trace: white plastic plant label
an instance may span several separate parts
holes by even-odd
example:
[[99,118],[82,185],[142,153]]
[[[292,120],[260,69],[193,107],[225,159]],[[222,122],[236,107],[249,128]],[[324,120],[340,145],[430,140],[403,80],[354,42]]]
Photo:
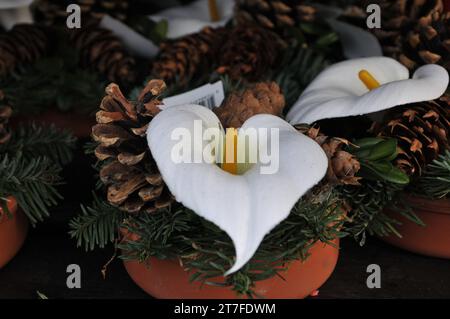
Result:
[[225,97],[224,89],[222,81],[219,81],[212,84],[207,84],[200,87],[184,93],[163,99],[163,105],[159,106],[162,109],[173,106],[183,105],[190,104],[196,104],[204,106],[210,109],[212,109],[221,105]]

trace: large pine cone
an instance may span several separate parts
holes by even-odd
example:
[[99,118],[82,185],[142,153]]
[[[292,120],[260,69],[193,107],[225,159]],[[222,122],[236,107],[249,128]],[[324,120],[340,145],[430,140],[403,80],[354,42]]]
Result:
[[160,47],[160,55],[153,61],[152,68],[152,77],[163,79],[166,83],[171,84],[177,83],[177,85],[183,86],[187,85],[190,81],[198,78],[206,74],[209,74],[212,69],[226,34],[224,28],[213,28],[207,27],[199,32],[182,37],[174,40],[163,42]]
[[373,29],[374,34],[380,41],[385,55],[398,59],[403,52],[404,48],[403,47],[404,40],[409,32],[415,27],[420,19],[429,15],[433,12],[443,12],[443,4],[442,0],[399,0],[395,1],[389,0],[363,0],[363,6],[373,3],[380,5],[382,14],[381,29]]
[[308,126],[308,125],[301,124],[294,126],[299,132],[308,136],[315,141],[321,146],[328,158],[329,163],[326,176],[328,183],[335,185],[359,185],[360,177],[356,176],[360,169],[360,164],[357,158],[343,149],[350,143],[346,140],[341,138],[329,137],[321,133],[318,128]]
[[96,115],[97,123],[92,130],[93,139],[99,143],[95,151],[95,155],[102,163],[100,174],[100,179],[107,187],[107,196],[108,202],[124,211],[131,213],[146,212],[152,212],[168,206],[173,202],[173,198],[163,180],[149,150],[146,138],[146,130],[151,120],[160,110],[158,105],[162,104],[158,98],[165,88],[165,83],[160,80],[151,80],[143,90],[136,102],[131,102],[126,99],[116,84],[110,84],[106,90],[107,94],[102,101],[100,106],[101,110]]
[[14,26],[10,31],[0,35],[0,77],[3,77],[20,65],[32,63],[44,56],[48,49],[50,42],[47,33],[45,29],[36,25],[22,24]]
[[118,0],[37,0],[35,6],[38,20],[48,25],[65,24],[69,14],[66,11],[67,6],[71,4],[76,4],[80,6],[82,15],[82,24],[85,19],[97,19],[99,20],[106,14],[123,21],[127,19],[129,5],[128,1]]
[[0,91],[0,145],[8,142],[11,136],[11,133],[8,126],[8,121],[12,114],[12,110],[10,106],[4,105],[4,95],[2,91]]
[[439,64],[450,71],[450,12],[442,13],[438,11],[434,11],[433,13],[420,19],[416,27],[408,35],[404,40],[403,49],[399,56],[400,62],[412,70],[424,64]]
[[415,175],[420,176],[425,166],[432,162],[437,156],[450,148],[449,140],[450,126],[450,96],[445,96],[433,101],[417,103],[395,108],[391,113],[388,113],[386,122],[376,125],[374,130],[379,136],[386,137],[393,137],[397,139],[399,144],[399,155],[396,160],[396,165],[409,175]]
[[256,24],[268,29],[283,33],[285,28],[295,26],[302,22],[310,22],[315,20],[316,10],[315,8],[309,5],[305,4],[305,1],[287,0],[236,0],[235,13],[236,21],[240,24]]
[[128,85],[133,83],[136,79],[135,64],[135,60],[127,51],[120,39],[114,35],[111,31],[100,27],[96,23],[92,23],[82,28],[71,31],[71,40],[75,48],[79,51],[80,57],[80,62],[82,67],[90,69],[100,73],[106,77],[108,81],[119,83],[123,85]]
[[232,93],[227,99],[222,106],[214,109],[214,111],[221,121],[224,128],[232,127],[236,128],[241,127],[246,120],[256,114],[271,114],[281,116],[283,110],[285,105],[285,100],[280,88],[275,82],[269,83],[261,82],[243,91],[242,93],[238,92]]
[[244,79],[251,81],[259,81],[275,64],[283,46],[281,39],[274,33],[257,26],[243,25],[232,29],[229,34],[219,53],[219,68],[216,70],[221,74],[227,74],[233,80],[238,81]]

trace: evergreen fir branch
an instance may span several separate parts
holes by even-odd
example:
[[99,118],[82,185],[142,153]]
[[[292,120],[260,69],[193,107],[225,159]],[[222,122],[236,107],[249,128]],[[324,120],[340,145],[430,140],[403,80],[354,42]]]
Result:
[[387,206],[414,222],[420,225],[424,225],[421,221],[398,195],[404,187],[403,185],[384,181],[363,180],[359,186],[346,185],[338,188],[343,198],[351,207],[351,211],[348,217],[349,222],[345,225],[345,230],[364,246],[367,231],[371,235],[386,236],[392,234],[401,237],[401,234],[397,231],[396,226],[400,225],[399,221],[387,216],[383,211]]
[[106,202],[101,200],[94,194],[94,199],[92,205],[89,207],[81,206],[82,213],[78,216],[72,219],[69,224],[70,230],[69,235],[77,241],[77,247],[81,247],[84,246],[85,251],[93,250],[97,247],[104,248],[108,243],[112,243],[118,236],[119,227],[123,217],[123,213],[118,209]]
[[442,198],[446,198],[450,197],[450,151],[446,149],[445,153],[440,155],[439,157],[426,167],[424,174],[419,178],[413,187],[414,192],[421,195],[425,194],[428,197],[437,199]]
[[14,196],[21,208],[27,216],[33,226],[38,222],[49,216],[49,207],[53,206],[57,204],[57,200],[62,198],[54,187],[62,183],[59,175],[61,168],[46,157],[25,158],[19,154],[14,157],[3,153],[0,157],[0,197],[5,198],[8,196]]
[[69,131],[57,129],[54,125],[46,126],[40,126],[33,123],[30,125],[23,125],[14,131],[10,141],[6,144],[0,147],[0,153],[7,153],[12,155],[19,154],[25,158],[30,159],[34,157],[44,156],[49,158],[60,165],[64,165],[71,162],[76,140]]

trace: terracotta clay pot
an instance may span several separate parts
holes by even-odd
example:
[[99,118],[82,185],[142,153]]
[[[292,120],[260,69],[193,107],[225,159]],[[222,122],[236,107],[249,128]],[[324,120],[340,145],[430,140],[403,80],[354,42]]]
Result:
[[407,203],[413,208],[414,212],[423,222],[426,226],[420,226],[402,216],[398,213],[388,209],[384,210],[387,215],[400,221],[402,225],[397,227],[398,231],[402,235],[402,239],[394,235],[381,237],[381,239],[395,246],[402,248],[406,250],[425,255],[450,259],[450,199],[433,200],[409,195],[404,196]]
[[[185,272],[178,262],[151,258],[149,266],[137,261],[124,261],[125,268],[136,284],[153,297],[164,299],[233,299],[238,297],[229,287],[224,288],[208,285],[203,285],[199,282],[189,283],[190,272]],[[319,242],[312,246],[309,258],[304,262],[296,261],[289,264],[287,270],[281,274],[285,280],[277,276],[267,280],[256,282],[255,293],[264,298],[274,299],[287,298],[291,299],[307,297],[325,283],[332,273],[336,265],[339,253],[339,239],[335,239],[334,243],[335,247]],[[222,278],[217,278],[214,282],[220,282]]]
[[8,263],[16,254],[20,249],[24,242],[27,234],[29,224],[26,216],[18,208],[16,200],[12,197],[9,197],[7,205],[12,216],[8,216],[0,207],[0,269]]
[[95,117],[83,114],[71,113],[65,113],[55,110],[50,110],[45,113],[33,116],[17,116],[12,119],[11,124],[13,127],[17,125],[22,122],[28,123],[33,122],[40,124],[53,124],[57,127],[61,129],[66,129],[72,132],[76,137],[81,138],[85,138],[91,135],[92,126],[95,125]]

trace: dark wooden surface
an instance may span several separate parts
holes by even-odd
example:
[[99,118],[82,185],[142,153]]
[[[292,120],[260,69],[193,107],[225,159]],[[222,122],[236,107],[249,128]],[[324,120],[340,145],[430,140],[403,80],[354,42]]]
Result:
[[[131,281],[119,260],[114,261],[109,267],[106,280],[102,278],[101,269],[114,253],[112,247],[88,253],[75,247],[75,243],[67,234],[67,220],[79,212],[79,202],[88,203],[93,183],[93,171],[89,169],[91,164],[79,153],[71,166],[66,169],[67,184],[62,190],[65,196],[65,201],[53,211],[52,218],[30,231],[28,238],[22,250],[4,269],[0,270],[0,298],[26,298],[37,299],[37,290],[51,298],[88,298],[92,299],[115,298],[150,298]],[[343,240],[340,257],[334,274],[320,289],[318,298],[450,298],[450,260],[446,260],[421,256],[392,247],[372,237],[362,248],[350,239]],[[66,285],[66,269],[69,264],[79,264],[82,272],[82,289],[68,289]],[[368,289],[366,285],[367,274],[366,269],[369,264],[379,264],[382,272],[382,287],[378,289]]]

